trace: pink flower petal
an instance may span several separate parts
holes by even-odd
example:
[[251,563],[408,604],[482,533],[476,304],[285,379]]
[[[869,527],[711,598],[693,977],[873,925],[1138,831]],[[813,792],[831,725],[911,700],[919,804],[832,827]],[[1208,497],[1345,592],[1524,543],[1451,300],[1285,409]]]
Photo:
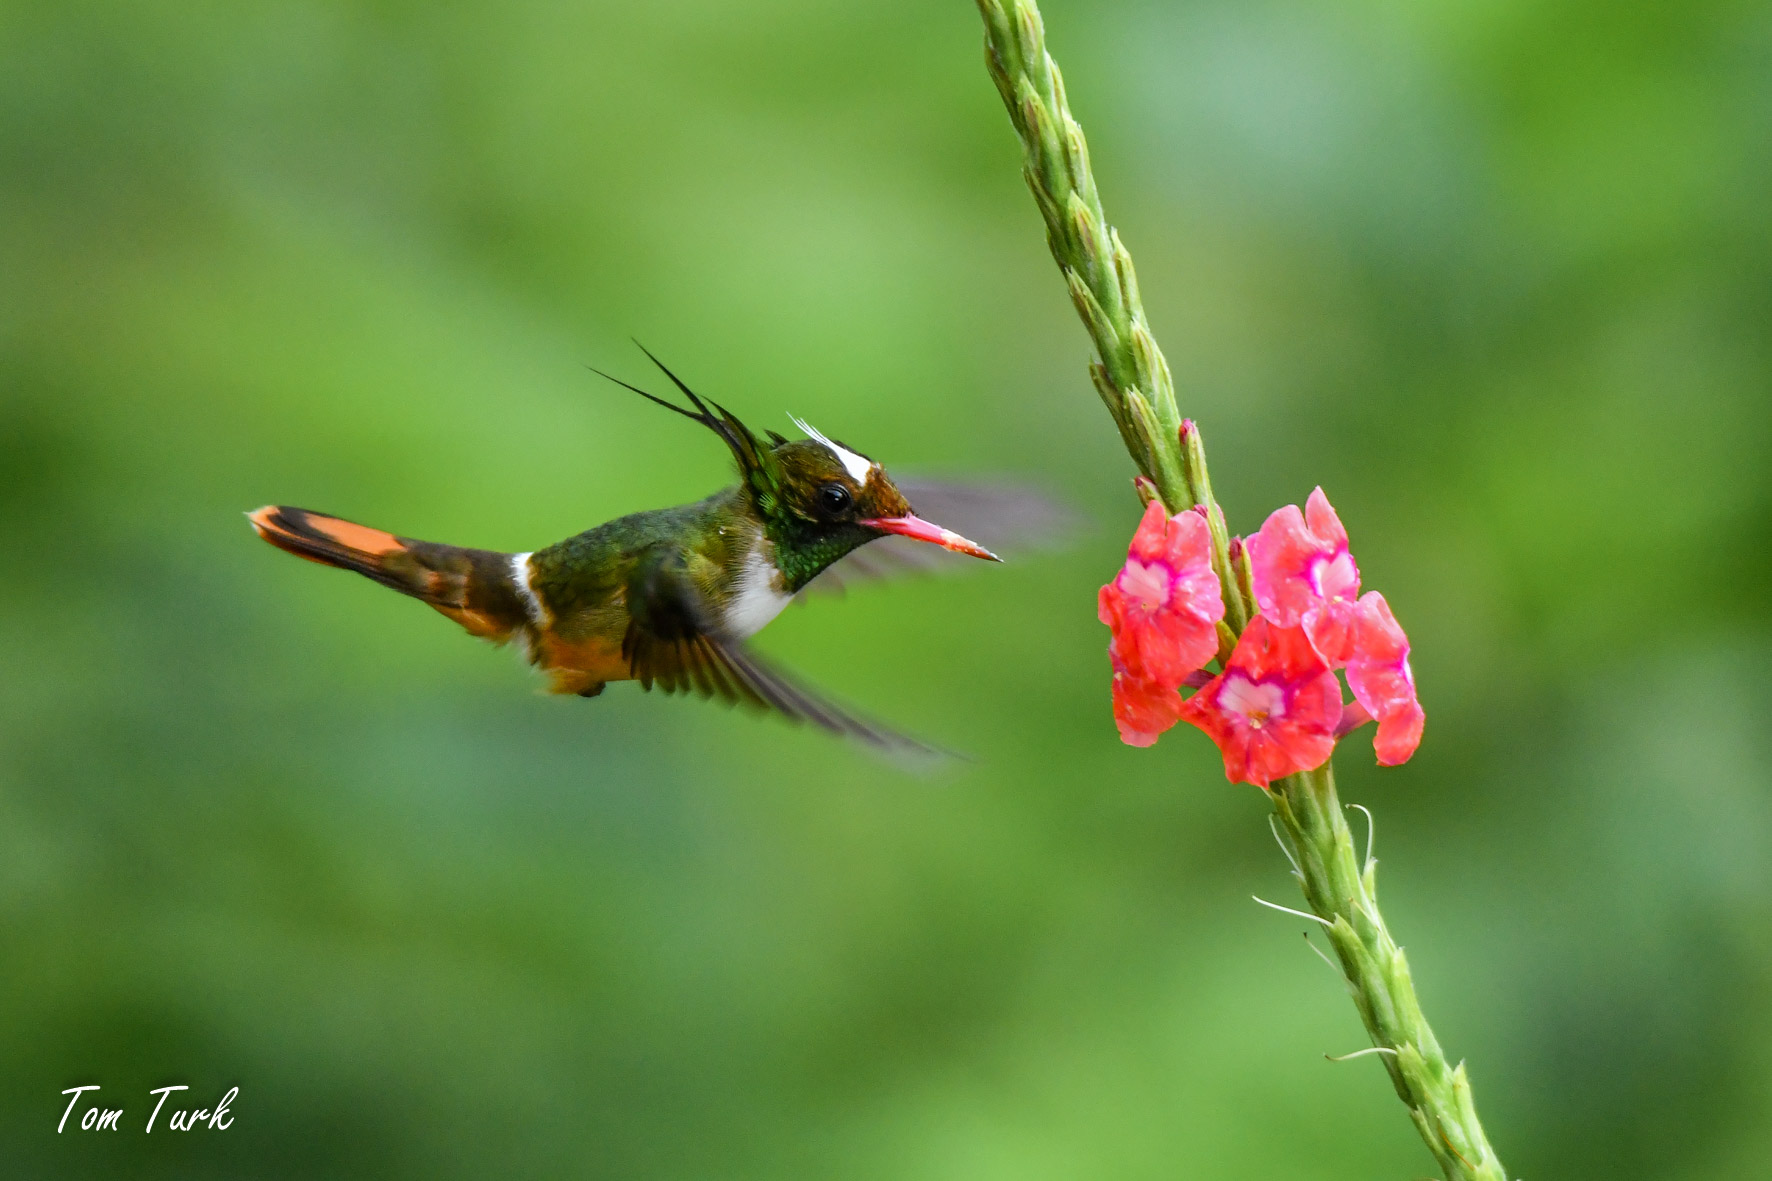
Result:
[[1343,667],[1351,653],[1353,620],[1359,585],[1359,570],[1349,550],[1347,534],[1321,487],[1314,489],[1303,512],[1291,504],[1275,511],[1248,542],[1253,588],[1261,613],[1281,627],[1302,626],[1332,667]]
[[1129,556],[1148,562],[1165,559],[1169,554],[1169,518],[1161,501],[1153,500],[1146,508],[1129,547]]
[[1378,763],[1384,766],[1396,766],[1409,760],[1418,747],[1422,736],[1425,714],[1420,705],[1416,704],[1409,708],[1391,713],[1379,720],[1374,745]]
[[1122,741],[1128,745],[1142,747],[1152,746],[1160,735],[1175,725],[1179,718],[1183,702],[1177,690],[1139,679],[1127,672],[1116,653],[1112,687],[1113,713]]
[[1266,789],[1271,780],[1320,766],[1334,749],[1334,731],[1343,714],[1340,684],[1301,627],[1281,628],[1258,615],[1244,632],[1225,670],[1185,702],[1180,717],[1203,730],[1219,746],[1229,781],[1253,783]]
[[1305,518],[1310,531],[1325,542],[1345,550],[1349,542],[1348,535],[1338,516],[1319,484],[1307,499]]
[[1321,546],[1307,528],[1301,511],[1294,505],[1287,505],[1271,513],[1258,533],[1245,541],[1250,563],[1254,591],[1261,613],[1278,627],[1300,626],[1303,612],[1315,604],[1317,597],[1308,578],[1309,564],[1321,551]]
[[1147,508],[1129,548],[1128,559],[1118,575],[1098,594],[1098,617],[1112,629],[1118,658],[1134,679],[1173,688],[1216,655],[1218,644],[1216,625],[1225,613],[1220,584],[1210,565],[1210,533],[1203,516],[1190,510],[1170,519],[1159,502],[1152,502]]
[[1420,742],[1425,715],[1418,701],[1412,670],[1408,660],[1409,642],[1381,593],[1373,591],[1359,599],[1353,631],[1352,656],[1347,667],[1348,684],[1356,700],[1379,722],[1374,744],[1381,765],[1396,765],[1408,760]]

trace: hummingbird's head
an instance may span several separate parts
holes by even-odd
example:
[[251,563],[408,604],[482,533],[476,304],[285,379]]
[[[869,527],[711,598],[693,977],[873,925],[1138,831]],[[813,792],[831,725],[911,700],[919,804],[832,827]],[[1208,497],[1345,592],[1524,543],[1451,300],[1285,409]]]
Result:
[[836,541],[852,541],[842,552],[883,536],[896,535],[934,544],[951,551],[998,562],[998,556],[960,535],[918,516],[881,465],[796,418],[794,423],[810,437],[804,440],[785,440],[771,432],[775,444],[771,454],[781,473],[779,482],[781,507],[804,524],[798,531],[823,534]]
[[762,440],[724,407],[699,397],[654,356],[646,354],[694,405],[690,411],[604,373],[609,379],[658,404],[698,422],[720,436],[734,454],[743,486],[776,549],[776,562],[794,589],[798,589],[835,561],[867,542],[892,534],[930,543],[951,551],[994,561],[1001,559],[974,542],[919,517],[879,464],[826,436],[799,419],[793,420],[810,438],[792,441],[771,430]]

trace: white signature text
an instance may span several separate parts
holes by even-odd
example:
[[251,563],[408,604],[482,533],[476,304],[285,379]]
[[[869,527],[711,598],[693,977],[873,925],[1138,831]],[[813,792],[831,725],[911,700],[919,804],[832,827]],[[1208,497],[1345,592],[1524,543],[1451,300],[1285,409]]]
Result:
[[[240,1091],[235,1085],[211,1108],[178,1109],[171,1112],[163,1126],[175,1131],[186,1131],[199,1129],[225,1130],[231,1126],[234,1117],[228,1109]],[[108,1108],[93,1102],[78,1119],[77,1130],[119,1130],[119,1122],[124,1113],[123,1108]],[[71,1097],[57,1128],[58,1134],[65,1130],[84,1094],[101,1090],[99,1084],[69,1088],[60,1092]],[[168,1097],[175,1092],[188,1091],[188,1086],[176,1085],[149,1090],[149,1095],[157,1097],[146,1124],[145,1131],[151,1133]]]

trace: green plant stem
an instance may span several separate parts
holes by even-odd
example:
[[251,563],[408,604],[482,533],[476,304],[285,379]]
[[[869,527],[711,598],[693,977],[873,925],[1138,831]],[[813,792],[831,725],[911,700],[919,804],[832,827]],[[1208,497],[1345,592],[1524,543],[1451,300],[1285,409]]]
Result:
[[[1232,549],[1221,509],[1212,495],[1201,433],[1180,417],[1169,367],[1148,328],[1129,252],[1107,220],[1092,172],[1084,133],[1069,109],[1061,73],[1045,47],[1043,23],[1034,0],[976,0],[986,28],[986,63],[1024,148],[1024,175],[1046,225],[1048,245],[1098,353],[1090,375],[1133,460],[1172,514],[1196,505],[1205,509],[1212,536],[1213,563],[1225,595],[1227,640],[1234,643],[1254,613],[1245,557]],[[1268,792],[1307,904],[1324,925],[1359,1013],[1412,1119],[1448,1181],[1506,1181],[1478,1119],[1463,1065],[1450,1066],[1421,1010],[1404,955],[1387,930],[1376,903],[1375,862],[1359,860],[1334,786],[1332,766],[1281,779]]]
[[1024,146],[1024,176],[1046,223],[1048,243],[1099,357],[1089,368],[1096,388],[1113,418],[1136,466],[1154,482],[1171,514],[1196,505],[1205,509],[1212,536],[1214,567],[1226,589],[1227,624],[1239,635],[1251,614],[1248,603],[1233,590],[1228,531],[1207,477],[1203,444],[1196,429],[1183,430],[1169,367],[1146,322],[1131,257],[1106,219],[1089,162],[1085,133],[1069,112],[1061,72],[1045,50],[1043,26],[1036,5],[1018,0],[977,0],[987,28],[987,66]]
[[1308,906],[1323,922],[1359,1014],[1421,1136],[1450,1181],[1505,1181],[1505,1173],[1479,1122],[1464,1065],[1450,1066],[1421,1009],[1404,953],[1390,935],[1376,902],[1376,863],[1369,854],[1357,860],[1351,833],[1336,793],[1332,765],[1280,780],[1271,793],[1275,813]]

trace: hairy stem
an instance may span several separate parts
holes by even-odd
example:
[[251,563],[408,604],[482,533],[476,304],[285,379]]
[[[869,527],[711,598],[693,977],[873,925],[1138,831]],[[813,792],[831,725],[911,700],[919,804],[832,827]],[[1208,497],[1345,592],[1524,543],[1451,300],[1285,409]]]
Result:
[[1391,936],[1376,903],[1376,861],[1356,857],[1353,840],[1336,793],[1331,765],[1278,782],[1271,795],[1307,904],[1324,922],[1360,1016],[1383,1059],[1398,1094],[1409,1109],[1412,1120],[1449,1181],[1505,1181],[1505,1173],[1479,1122],[1464,1065],[1450,1066],[1420,1007],[1404,953]]
[[[1170,370],[1147,325],[1129,252],[1107,220],[1092,172],[1084,133],[1070,111],[1060,70],[1046,49],[1042,19],[1034,0],[976,0],[986,27],[986,63],[1024,148],[1024,175],[1045,222],[1048,245],[1098,354],[1090,375],[1133,460],[1172,513],[1202,505],[1211,529],[1214,565],[1226,598],[1226,639],[1233,643],[1254,613],[1245,554],[1232,542],[1211,489],[1200,432],[1179,415]],[[1308,906],[1324,923],[1359,1013],[1415,1125],[1449,1181],[1505,1181],[1505,1174],[1480,1125],[1463,1065],[1450,1066],[1419,1006],[1405,957],[1391,937],[1376,904],[1375,863],[1357,858],[1328,763],[1320,768],[1277,782],[1269,793]]]

